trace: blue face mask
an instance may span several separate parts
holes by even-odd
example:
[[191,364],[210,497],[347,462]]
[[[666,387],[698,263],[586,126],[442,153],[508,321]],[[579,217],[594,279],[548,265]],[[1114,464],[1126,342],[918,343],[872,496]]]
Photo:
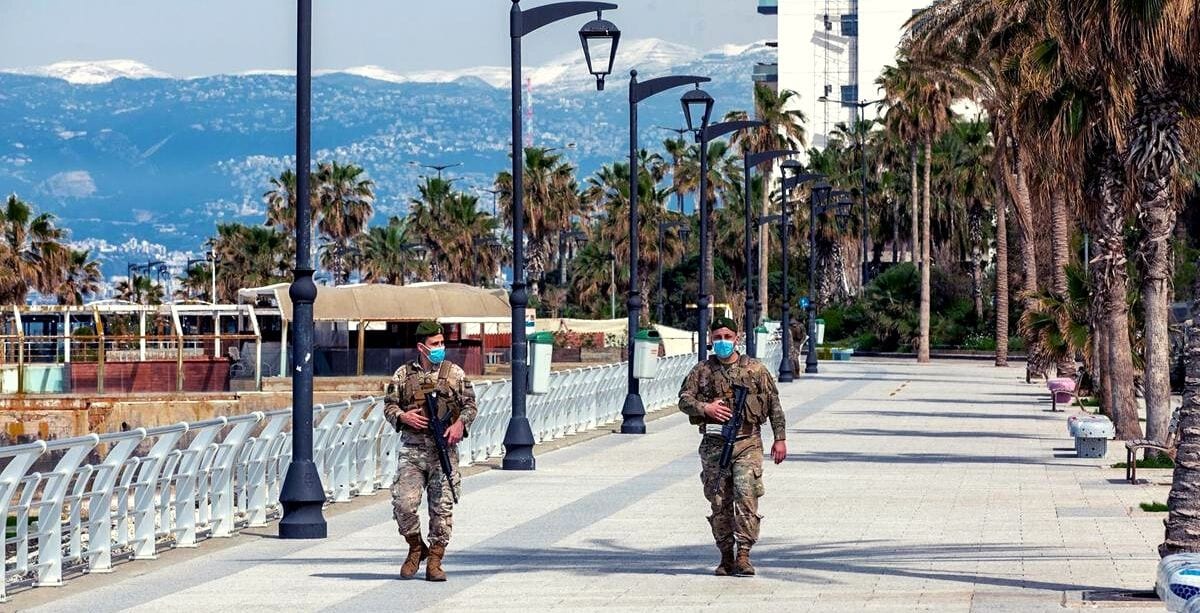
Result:
[[729,357],[734,353],[735,347],[735,343],[730,340],[715,340],[713,343],[713,350],[717,357],[721,359],[725,359]]
[[438,347],[429,349],[428,358],[433,365],[439,365],[445,360],[445,347]]

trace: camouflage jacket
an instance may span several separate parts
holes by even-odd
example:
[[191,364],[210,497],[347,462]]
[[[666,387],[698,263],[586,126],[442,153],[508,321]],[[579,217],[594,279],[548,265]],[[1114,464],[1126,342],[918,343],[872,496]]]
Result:
[[442,366],[428,370],[424,369],[418,360],[397,368],[385,390],[385,417],[392,426],[403,433],[402,440],[406,443],[422,442],[430,436],[429,430],[417,432],[399,422],[399,413],[419,407],[424,411],[424,390],[433,389],[440,395],[439,413],[443,415],[450,414],[449,424],[460,420],[468,429],[478,413],[473,387],[461,367],[447,361]]
[[679,407],[702,432],[706,420],[703,409],[704,404],[721,399],[732,409],[734,405],[733,384],[740,384],[748,388],[743,427],[738,436],[757,434],[762,424],[769,420],[776,441],[785,440],[786,436],[785,416],[781,408],[778,391],[774,380],[767,368],[759,361],[741,354],[737,361],[728,365],[722,363],[714,356],[710,356],[707,361],[697,364],[686,377],[679,394]]

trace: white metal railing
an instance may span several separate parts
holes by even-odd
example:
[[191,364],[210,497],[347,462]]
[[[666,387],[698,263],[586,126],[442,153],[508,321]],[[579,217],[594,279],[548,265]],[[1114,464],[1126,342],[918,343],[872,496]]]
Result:
[[[290,408],[153,428],[0,447],[0,516],[7,517],[0,603],[12,587],[61,585],[65,571],[110,572],[117,559],[153,559],[160,550],[173,547],[194,547],[203,539],[233,536],[241,526],[263,526],[280,514],[279,493],[291,455]],[[314,457],[330,502],[342,502],[386,488],[397,469],[398,434],[384,420],[382,399],[370,397],[314,407]],[[550,394],[529,397],[528,415],[537,442],[555,439],[615,422],[623,405],[627,364],[617,363],[552,373]],[[463,465],[503,454],[503,438],[511,410],[511,380],[476,383],[479,415],[459,448]],[[641,382],[641,393],[648,412],[675,405],[678,388],[696,359],[691,354],[661,358],[658,378]],[[774,375],[781,352],[774,342],[765,361]],[[44,473],[33,468],[51,467]]]

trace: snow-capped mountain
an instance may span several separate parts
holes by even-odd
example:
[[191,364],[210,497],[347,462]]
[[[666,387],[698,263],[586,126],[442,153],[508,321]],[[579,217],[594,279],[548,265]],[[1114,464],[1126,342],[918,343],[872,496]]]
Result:
[[[0,72],[0,196],[15,192],[59,217],[76,241],[96,240],[115,247],[144,242],[171,250],[196,250],[220,221],[260,222],[269,179],[291,165],[294,148],[294,79],[284,70],[183,78],[170,77],[137,62],[65,62],[40,69]],[[313,79],[313,160],[337,159],[362,165],[376,185],[378,219],[405,212],[423,168],[412,163],[464,163],[453,171],[463,189],[487,187],[498,170],[507,168],[510,136],[508,66],[404,73],[368,66],[320,73]],[[751,73],[755,62],[773,61],[774,51],[759,44],[702,52],[660,40],[622,41],[616,66],[605,91],[598,93],[576,47],[543,65],[524,68],[531,84],[527,138],[536,145],[555,147],[577,144],[563,153],[585,175],[623,156],[627,145],[626,87],[629,67],[635,64],[642,79],[674,73],[708,75],[714,81],[705,87],[717,100],[716,115],[751,106]],[[656,149],[669,134],[653,126],[678,126],[682,121],[677,95],[665,94],[644,102],[640,109],[643,146]],[[108,272],[125,271],[122,247],[104,254],[115,259]]]
[[169,74],[156,70],[137,60],[116,60],[88,61],[64,61],[41,67],[33,68],[4,70],[4,72],[40,76],[61,79],[75,85],[91,85],[104,84],[122,78],[130,79],[171,78]]

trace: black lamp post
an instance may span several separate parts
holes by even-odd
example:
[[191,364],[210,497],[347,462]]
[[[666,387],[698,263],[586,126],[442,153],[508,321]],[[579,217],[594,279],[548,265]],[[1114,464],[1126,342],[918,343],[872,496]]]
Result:
[[807,307],[808,325],[808,347],[805,368],[805,374],[817,374],[819,370],[816,343],[817,334],[816,325],[816,312],[817,302],[815,298],[816,262],[816,228],[818,215],[832,208],[836,211],[839,227],[844,226],[850,214],[851,203],[844,200],[830,205],[831,186],[823,179],[813,186],[810,202],[810,235],[809,258],[809,299]]
[[[758,320],[758,312],[762,305],[757,304],[754,288],[754,271],[752,230],[753,226],[750,199],[752,169],[781,157],[800,154],[795,150],[772,150],[744,155],[744,218],[745,227],[744,248],[745,268],[745,299],[744,328],[746,335],[746,347],[748,355],[755,355],[757,339],[754,330],[755,324]],[[764,178],[764,191],[766,187]]]
[[500,194],[502,190],[496,189],[485,188],[481,190],[494,196],[493,197],[493,210],[492,214],[493,218],[498,218],[498,205],[497,207],[498,194]]
[[[700,240],[701,262],[697,309],[698,361],[707,360],[707,329],[709,320],[710,292],[707,281],[707,272],[711,266],[708,253],[708,231],[710,211],[707,199],[707,179],[708,165],[707,148],[709,141],[734,131],[763,126],[763,122],[754,120],[734,121],[710,124],[711,115],[714,104],[713,98],[697,86],[696,90],[688,91],[681,99],[688,128],[694,132],[699,146],[700,169],[699,193],[697,210],[700,220]],[[698,126],[695,119],[699,119]]]
[[686,243],[689,232],[689,224],[683,221],[676,221],[672,222],[660,222],[658,225],[658,248],[659,252],[658,267],[658,281],[657,296],[656,321],[661,324],[664,317],[663,262],[663,249],[665,234],[665,230],[673,228],[677,228],[681,239]]
[[802,166],[797,160],[788,160],[781,165],[784,173],[781,239],[783,267],[783,289],[781,322],[782,330],[783,351],[778,378],[779,382],[790,382],[794,380],[794,374],[791,363],[790,294],[789,261],[788,248],[790,235],[789,228],[792,205],[789,196],[790,192],[804,183],[821,179],[822,175],[814,173],[801,173]]
[[437,178],[441,181],[443,171],[450,168],[461,166],[462,162],[450,164],[422,164],[416,161],[411,161],[409,164],[437,171]]
[[513,276],[510,303],[512,310],[512,355],[511,359],[513,383],[512,412],[504,438],[505,454],[501,465],[504,470],[535,470],[535,461],[532,450],[534,442],[526,411],[528,348],[526,344],[525,311],[528,301],[525,277],[524,241],[523,178],[524,165],[522,111],[521,45],[523,36],[551,23],[582,14],[597,12],[597,18],[584,25],[579,32],[589,72],[596,77],[597,89],[602,91],[605,78],[611,71],[620,36],[619,31],[612,23],[601,19],[601,11],[616,9],[616,4],[584,1],[562,2],[522,10],[518,0],[513,0],[510,12],[511,80],[513,243]]
[[285,539],[310,539],[327,537],[327,526],[321,510],[326,498],[320,475],[313,460],[313,363],[310,357],[313,349],[313,305],[318,291],[312,279],[310,217],[311,89],[311,39],[312,0],[298,0],[297,25],[296,122],[296,163],[297,198],[295,227],[296,237],[296,264],[289,294],[293,307],[294,336],[292,353],[295,363],[292,373],[292,455],[280,493],[283,515],[279,524],[279,537]]
[[637,163],[638,145],[637,105],[643,100],[671,89],[688,85],[697,85],[711,80],[707,77],[680,75],[661,77],[639,82],[637,78],[637,71],[630,71],[629,97],[629,165],[630,281],[627,303],[628,331],[627,354],[628,359],[627,394],[622,411],[621,434],[645,434],[644,416],[645,412],[639,389],[639,381],[634,375],[635,338],[638,331],[642,305],[639,280],[638,248],[639,244],[638,197],[640,170]]

